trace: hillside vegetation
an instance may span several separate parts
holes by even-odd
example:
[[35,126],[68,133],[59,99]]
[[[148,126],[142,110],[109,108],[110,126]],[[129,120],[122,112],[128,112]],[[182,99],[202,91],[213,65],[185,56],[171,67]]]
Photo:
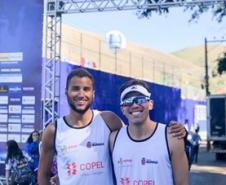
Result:
[[[225,51],[226,53],[226,45],[220,44],[208,44],[208,59],[210,88],[211,94],[226,93],[226,88],[225,90],[226,84],[226,75],[220,75],[222,76],[217,75],[216,69],[217,65],[217,59],[222,56]],[[194,47],[191,48],[187,48],[173,53],[172,54],[178,57],[188,61],[198,66],[203,68],[203,72],[205,70],[204,66],[205,64],[204,45],[200,46]]]

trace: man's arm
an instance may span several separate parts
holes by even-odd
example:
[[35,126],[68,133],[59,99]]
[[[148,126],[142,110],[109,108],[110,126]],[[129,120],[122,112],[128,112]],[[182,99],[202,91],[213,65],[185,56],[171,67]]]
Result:
[[186,185],[190,184],[188,182],[188,162],[184,148],[184,141],[180,139],[178,139],[172,136],[169,132],[169,129],[167,133],[169,147],[170,151],[172,166],[173,173],[175,182],[175,185]]
[[49,185],[50,183],[51,167],[53,159],[54,153],[54,145],[55,129],[55,125],[53,124],[49,124],[45,130],[44,130],[42,138],[42,146],[40,158],[39,162],[38,175],[38,183],[41,185]]
[[118,133],[118,129],[117,131],[113,131],[110,135],[109,139],[109,143],[111,154],[113,151],[114,145],[117,133]]
[[105,122],[111,130],[112,131],[118,130],[119,129],[124,126],[124,124],[122,120],[114,113],[110,111],[104,111],[100,113],[102,114],[101,115]]

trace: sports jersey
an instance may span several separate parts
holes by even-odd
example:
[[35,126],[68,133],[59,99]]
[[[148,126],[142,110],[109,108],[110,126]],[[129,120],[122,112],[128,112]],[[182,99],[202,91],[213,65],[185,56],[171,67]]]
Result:
[[155,129],[149,137],[143,140],[135,140],[130,136],[128,131],[128,127],[121,128],[118,133],[115,140],[112,156],[117,185],[173,185],[173,179],[171,161],[170,161],[168,145],[166,134],[166,126],[160,123],[156,125]]
[[60,182],[60,184],[65,185],[113,185],[112,174],[112,167],[109,152],[109,144],[108,139],[111,131],[102,118],[99,111],[93,110],[93,117],[90,123],[84,127],[80,128],[75,128],[69,125],[64,117],[57,120],[56,129],[57,127],[56,134],[55,143],[57,155],[58,174]]

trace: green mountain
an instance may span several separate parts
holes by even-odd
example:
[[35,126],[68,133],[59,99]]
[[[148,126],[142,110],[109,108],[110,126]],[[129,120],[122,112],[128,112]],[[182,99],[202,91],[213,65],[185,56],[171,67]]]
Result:
[[[226,45],[220,44],[208,44],[207,50],[208,55],[207,53],[209,72],[209,78],[210,90],[211,94],[213,94],[226,93],[226,74],[219,76],[216,71],[217,67],[217,58],[222,57],[224,52],[226,52]],[[205,67],[204,69],[205,63],[205,52],[204,45],[200,46],[198,46],[190,48],[188,48],[178,51],[171,53],[171,54],[188,61],[195,65],[199,66],[199,67],[203,68],[203,77],[204,79],[204,75]]]

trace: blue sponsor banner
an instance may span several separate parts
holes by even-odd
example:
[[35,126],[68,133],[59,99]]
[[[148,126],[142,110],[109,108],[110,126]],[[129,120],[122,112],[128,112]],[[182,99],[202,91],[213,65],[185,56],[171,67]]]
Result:
[[[122,114],[120,109],[119,92],[120,86],[126,81],[130,79],[130,78],[95,70],[88,69],[94,77],[95,83],[95,96],[93,104],[93,108],[101,110],[109,110],[114,112],[122,118],[125,123],[127,123],[126,118]],[[178,120],[178,112],[180,108],[181,100],[181,90],[178,88],[174,88],[156,84],[154,83],[147,82],[150,88],[152,95],[151,97],[154,101],[154,109],[150,113],[151,118],[156,121],[161,123],[168,124],[172,120]],[[67,100],[65,96],[66,79],[69,72],[74,69],[78,68],[78,66],[73,65],[65,63],[61,63],[61,87],[60,98],[60,112],[59,110],[61,116],[68,114],[68,107]]]
[[42,54],[42,36],[43,14],[43,0],[1,0],[0,5],[1,9],[0,14],[0,126],[0,151],[5,150],[5,142],[10,139],[15,139],[17,142],[22,143],[26,141],[28,135],[32,130],[41,128],[41,86]]
[[[150,88],[151,93],[152,93],[151,97],[154,101],[154,109],[150,113],[151,118],[156,121],[161,123],[168,124],[172,120],[178,121],[179,123],[183,123],[187,119],[191,125],[195,123],[195,120],[200,120],[200,118],[195,118],[194,114],[198,105],[205,105],[206,102],[187,99],[181,99],[181,91],[179,88],[175,88],[157,84],[153,83],[147,82]],[[96,70],[88,69],[94,77],[95,83],[95,96],[93,104],[93,108],[101,110],[110,110],[116,113],[122,118],[125,123],[127,123],[126,118],[122,114],[120,110],[119,93],[120,86],[126,81],[130,79],[129,78]],[[59,112],[61,116],[68,114],[69,111],[68,108],[67,100],[65,96],[66,78],[70,71],[79,67],[77,66],[65,63],[61,63],[61,80],[60,105],[59,104],[60,110]],[[204,119],[200,125],[201,129],[205,129],[205,121]]]

